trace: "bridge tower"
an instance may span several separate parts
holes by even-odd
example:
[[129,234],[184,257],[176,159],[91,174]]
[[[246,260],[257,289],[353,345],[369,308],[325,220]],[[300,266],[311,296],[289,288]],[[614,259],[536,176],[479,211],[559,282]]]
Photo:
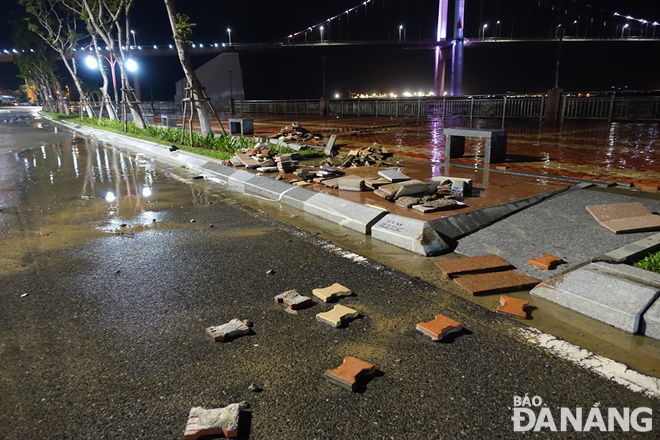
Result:
[[[455,6],[451,71],[451,95],[462,95],[463,56],[463,49],[465,5],[465,0],[455,0]],[[441,47],[436,47],[435,60],[434,93],[437,97],[444,95],[445,89],[445,67],[448,56],[442,52]],[[436,41],[442,41],[447,38],[449,22],[448,9],[449,0],[439,0],[437,31],[437,36]]]

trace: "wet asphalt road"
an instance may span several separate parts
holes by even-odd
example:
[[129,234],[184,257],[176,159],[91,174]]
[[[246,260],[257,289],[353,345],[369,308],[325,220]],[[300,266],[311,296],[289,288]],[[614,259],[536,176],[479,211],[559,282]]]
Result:
[[[539,395],[549,407],[653,407],[653,433],[612,433],[609,438],[657,438],[657,403],[515,339],[516,322],[444,292],[420,280],[347,253],[309,233],[242,206],[235,196],[213,182],[190,179],[195,175],[75,138],[46,122],[0,112],[0,410],[0,439],[181,439],[191,406],[216,407],[247,400],[251,408],[243,415],[240,436],[255,439],[461,439],[513,438],[511,411],[514,395]],[[293,288],[304,294],[338,281],[355,292],[340,303],[358,309],[363,316],[339,330],[317,322],[314,315],[331,307],[320,303],[291,315],[272,296]],[[323,371],[338,366],[347,354],[375,363],[380,373],[357,394],[324,381]],[[467,329],[437,344],[414,329],[416,323],[441,313],[459,321]],[[205,327],[221,324],[235,317],[254,321],[254,334],[226,343],[215,343],[204,332]],[[591,431],[580,438],[608,438],[608,434]],[[264,390],[258,394],[247,389],[252,382]]]

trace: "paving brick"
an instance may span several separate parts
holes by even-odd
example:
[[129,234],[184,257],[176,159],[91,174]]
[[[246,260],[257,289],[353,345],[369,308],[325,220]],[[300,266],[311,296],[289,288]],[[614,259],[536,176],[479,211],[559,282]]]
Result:
[[417,330],[425,334],[435,341],[441,340],[445,336],[450,333],[462,330],[461,324],[441,314],[437,314],[433,320],[419,323],[415,326]]
[[245,321],[244,321],[235,318],[227,323],[217,326],[208,327],[206,331],[215,341],[222,342],[227,342],[238,337],[249,334],[251,330]]
[[282,293],[274,297],[275,302],[279,303],[283,303],[289,306],[289,309],[293,310],[297,310],[305,307],[311,303],[311,297],[301,295],[294,289]]
[[324,377],[330,382],[352,391],[354,391],[361,380],[363,380],[376,372],[376,365],[351,356],[344,357],[341,365],[337,368],[328,370],[324,373]]
[[205,436],[223,436],[229,438],[234,438],[238,437],[238,430],[241,404],[235,403],[222,408],[206,409],[199,407],[194,407],[190,411],[184,434],[184,440],[196,440]]
[[527,314],[524,309],[528,306],[529,302],[525,300],[519,299],[504,295],[500,296],[500,306],[495,310],[499,313],[502,313],[512,315],[523,319],[527,319]]
[[510,291],[531,289],[540,281],[528,276],[516,269],[504,271],[469,275],[465,275],[454,279],[454,282],[469,293],[473,295],[496,293],[502,293]]
[[599,224],[614,233],[644,232],[649,231],[660,230],[660,216],[655,215],[639,201],[632,203],[627,203],[586,206],[587,210]]
[[555,270],[556,266],[564,262],[562,258],[551,255],[550,254],[542,253],[540,257],[529,260],[529,264],[540,268],[546,270]]
[[509,262],[494,254],[487,254],[478,256],[461,258],[449,260],[439,260],[435,261],[436,266],[440,269],[442,276],[446,279],[459,275],[478,273],[512,269],[514,268]]
[[411,178],[395,169],[388,169],[384,170],[378,171],[378,175],[383,178],[390,182],[394,183],[409,180]]
[[350,176],[348,177],[342,177],[337,180],[338,187],[340,190],[359,191],[364,191],[364,179],[357,177]]
[[316,315],[317,320],[324,323],[328,324],[334,327],[338,327],[342,325],[343,321],[348,319],[355,318],[359,316],[359,312],[355,310],[345,306],[337,304],[329,311],[320,313]]
[[313,289],[313,295],[325,302],[329,302],[343,296],[349,296],[352,294],[351,290],[342,285],[338,283],[335,283],[328,287]]

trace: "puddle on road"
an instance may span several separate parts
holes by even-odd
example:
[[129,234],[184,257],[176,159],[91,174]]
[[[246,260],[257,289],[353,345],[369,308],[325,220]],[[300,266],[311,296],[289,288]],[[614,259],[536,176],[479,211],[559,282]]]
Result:
[[[191,180],[194,174],[182,169],[153,163],[140,154],[126,153],[77,136],[66,142],[61,142],[61,133],[56,133],[53,144],[43,144],[44,132],[54,133],[48,122],[42,122],[35,148],[27,149],[8,144],[0,135],[0,237],[3,243],[3,254],[0,258],[0,275],[29,270],[32,253],[73,248],[94,238],[125,233],[136,234],[144,231],[183,228],[201,229],[207,226],[177,221],[174,214],[184,207],[225,203],[246,205],[271,217],[300,228],[358,254],[410,275],[420,278],[454,295],[448,304],[437,305],[451,308],[460,314],[463,298],[495,311],[500,295],[470,297],[451,283],[441,279],[432,260],[457,257],[453,255],[430,258],[418,256],[310,215],[262,198],[227,191],[224,187],[209,180]],[[621,362],[640,372],[656,376],[660,375],[660,342],[642,336],[632,336],[586,317],[537,298],[531,298],[531,304],[536,307],[526,323],[594,352]],[[399,317],[379,317],[374,324],[392,332]],[[267,228],[225,233],[229,236],[261,236],[271,232]],[[512,295],[529,300],[529,293],[521,292]]]

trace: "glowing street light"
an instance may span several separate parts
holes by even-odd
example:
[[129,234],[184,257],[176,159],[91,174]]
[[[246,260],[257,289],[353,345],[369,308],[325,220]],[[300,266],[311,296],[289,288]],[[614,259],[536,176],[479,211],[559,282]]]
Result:
[[136,34],[134,30],[129,31],[131,32],[133,39],[134,46],[137,47],[136,40]]
[[138,69],[138,65],[136,61],[131,58],[130,58],[125,61],[125,68],[130,72],[136,72]]
[[488,27],[488,24],[487,23],[483,25],[481,31],[481,35],[482,33],[481,37],[482,39],[485,38],[485,32]]
[[622,29],[622,33],[621,38],[624,38],[625,29],[629,28],[629,24],[627,22],[623,27]]
[[320,30],[321,38],[321,42],[323,42],[324,38],[324,26],[320,26]]
[[85,63],[87,67],[93,70],[99,69],[98,68],[98,63],[97,59],[93,56],[91,55],[87,55],[87,57],[85,59]]
[[399,31],[399,42],[403,41],[402,40],[402,33],[404,29],[404,26],[402,25],[400,25],[398,29]]
[[229,41],[229,45],[232,45],[231,34],[231,29],[229,28],[227,28],[228,35]]

